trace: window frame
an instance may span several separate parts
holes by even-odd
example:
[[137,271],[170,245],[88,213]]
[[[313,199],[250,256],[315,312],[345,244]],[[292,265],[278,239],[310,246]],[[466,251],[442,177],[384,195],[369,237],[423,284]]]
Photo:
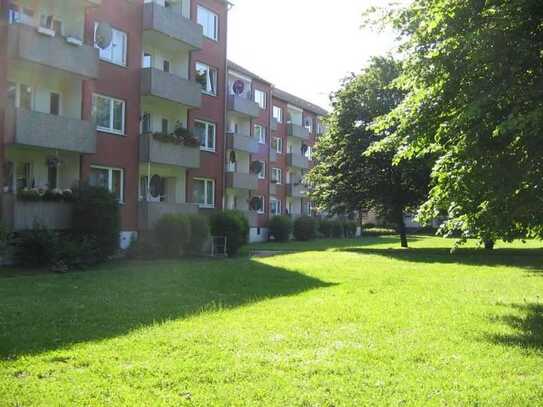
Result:
[[[270,215],[277,216],[281,216],[282,212],[282,201],[279,199],[275,197],[270,197]],[[278,209],[274,211],[273,208],[273,203],[276,203],[276,209]]]
[[[277,167],[272,167],[271,172],[271,178],[270,180],[271,182],[276,184],[277,185],[282,185],[283,181],[282,183],[283,176],[282,178],[282,169]],[[274,179],[274,173],[278,174],[278,180]]]
[[267,138],[266,132],[266,128],[263,126],[259,124],[254,124],[253,128],[253,132],[255,135],[256,137],[256,130],[257,128],[261,129],[261,132],[257,139],[258,143],[261,144],[266,144],[266,136]]
[[263,195],[258,195],[254,197],[257,198],[261,200],[261,204],[260,209],[257,210],[256,213],[261,215],[266,213],[265,202],[265,196]]
[[[283,108],[279,106],[273,105],[272,112],[272,117],[279,123],[283,123]],[[279,117],[276,116],[276,113],[279,112]]]
[[[118,135],[125,136],[126,126],[126,102],[123,100],[97,93],[94,93],[92,97],[93,114],[96,118],[97,112],[96,99],[99,98],[106,99],[110,101],[110,128],[101,127],[97,122],[96,129],[101,132]],[[116,101],[122,104],[122,127],[121,131],[114,129],[114,105]]]
[[[282,154],[283,152],[283,141],[282,137],[273,137],[272,144],[272,149],[278,154]],[[273,145],[273,141],[277,142],[275,143],[276,147],[274,149]]]
[[[198,4],[196,10],[196,21],[203,29],[203,36],[208,39],[219,43],[219,15],[213,11],[208,8]],[[214,25],[213,30],[214,28],[213,36],[211,37],[207,34],[206,25],[200,23],[200,11],[203,11],[214,17]]]
[[[202,86],[201,91],[202,93],[209,96],[218,96],[218,88],[219,72],[218,68],[212,66],[202,62],[196,61],[195,64],[195,71],[197,77],[199,70],[199,66],[206,69],[207,72],[206,77],[206,90]],[[210,74],[214,73],[214,89],[212,85],[213,81]],[[196,78],[196,81],[201,87],[202,85]]]
[[107,62],[119,66],[123,67],[127,67],[127,63],[128,43],[128,33],[124,31],[114,28],[112,28],[112,41],[108,49],[111,48],[113,51],[115,36],[116,32],[117,33],[121,34],[124,40],[122,57],[122,61],[120,62],[114,60],[113,53],[112,51],[110,53],[112,54],[111,58],[102,55],[102,51],[107,51],[101,49],[96,43],[96,35],[97,29],[100,23],[97,21],[95,21],[93,42],[95,48],[99,49],[99,60]]
[[[262,110],[265,110],[267,106],[267,94],[265,91],[258,89],[255,88],[253,94],[253,98],[255,103],[257,103]],[[261,98],[257,98],[257,94],[262,96],[262,100],[259,99]]]
[[[216,182],[215,184],[215,179],[211,178],[197,177],[193,178],[192,187],[192,192],[193,192],[192,196],[194,197],[194,186],[195,182],[204,182],[204,199],[205,203],[193,202],[198,205],[199,208],[214,209],[216,205],[215,204],[215,197],[216,193],[215,188]],[[211,181],[212,187],[212,204],[208,204],[208,198],[207,194],[208,190],[207,183]]]
[[125,176],[124,172],[125,172],[123,168],[103,166],[99,165],[90,165],[91,173],[93,169],[102,170],[108,170],[108,190],[113,193],[115,192],[112,190],[113,184],[113,175],[112,177],[114,171],[120,171],[120,192],[119,203],[123,204],[124,202],[125,190],[124,192],[125,186]]
[[262,164],[262,169],[261,171],[257,173],[257,179],[261,180],[265,180],[266,178],[266,161],[264,160],[255,160]]
[[[215,123],[206,121],[198,119],[194,120],[194,127],[197,123],[206,125],[205,126],[205,138],[206,142],[204,147],[200,143],[200,150],[203,151],[211,152],[215,153],[217,149],[217,127]],[[209,134],[209,127],[212,126],[214,131],[213,132],[213,148],[209,148],[209,142],[208,138]]]

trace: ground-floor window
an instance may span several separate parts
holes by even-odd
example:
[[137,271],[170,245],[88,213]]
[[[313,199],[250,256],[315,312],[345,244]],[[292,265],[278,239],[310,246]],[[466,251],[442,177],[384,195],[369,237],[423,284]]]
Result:
[[116,168],[96,166],[91,166],[91,172],[89,181],[91,185],[105,188],[114,193],[120,203],[124,201],[124,172],[122,169]]
[[193,181],[193,201],[203,208],[215,208],[215,180],[211,179],[203,178],[195,178]]
[[281,200],[275,199],[277,198],[272,197],[270,201],[270,203],[271,211],[272,215],[277,216],[281,215]]

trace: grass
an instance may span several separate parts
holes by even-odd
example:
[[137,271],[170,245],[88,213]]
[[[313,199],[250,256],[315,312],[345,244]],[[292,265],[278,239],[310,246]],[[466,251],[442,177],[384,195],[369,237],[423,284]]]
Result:
[[543,254],[541,242],[502,244],[490,255],[472,245],[450,256],[451,240],[416,236],[410,250],[401,250],[395,237],[372,238],[359,240],[255,245],[250,249],[283,251],[272,257],[170,262],[141,262],[109,264],[88,272],[64,274],[0,272],[0,405],[141,405],[252,406],[257,405],[300,406],[423,405],[539,405],[543,404]]

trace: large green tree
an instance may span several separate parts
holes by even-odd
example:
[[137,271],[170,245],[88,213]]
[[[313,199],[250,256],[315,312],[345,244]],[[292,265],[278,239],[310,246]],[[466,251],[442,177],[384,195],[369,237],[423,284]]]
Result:
[[411,158],[431,153],[438,157],[433,168],[431,193],[420,213],[421,220],[429,220],[442,213],[449,219],[443,226],[443,233],[461,231],[464,238],[475,236],[488,243],[500,239],[511,240],[520,235],[543,238],[543,4],[541,0],[414,0],[407,8],[390,13],[386,18],[399,32],[403,42],[401,50],[406,59],[398,83],[406,93],[405,99],[378,124],[377,129],[395,129],[383,145],[384,150],[392,143],[401,146],[396,159]]
[[333,111],[327,119],[327,132],[318,141],[315,152],[316,164],[307,176],[312,188],[312,198],[319,207],[336,214],[372,209],[389,222],[397,225],[403,247],[408,247],[404,219],[405,212],[415,209],[426,196],[429,177],[428,167],[424,159],[402,160],[393,164],[396,148],[391,144],[386,148],[368,155],[370,147],[375,143],[383,139],[390,131],[386,129],[378,132],[370,128],[375,119],[388,113],[397,106],[403,98],[403,93],[392,84],[400,73],[400,64],[389,58],[375,58],[360,75],[347,78],[339,89],[332,97]]

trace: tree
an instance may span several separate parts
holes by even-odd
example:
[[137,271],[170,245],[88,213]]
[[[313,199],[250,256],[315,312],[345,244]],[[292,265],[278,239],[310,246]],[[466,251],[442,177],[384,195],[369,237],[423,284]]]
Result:
[[389,58],[374,58],[369,67],[357,76],[351,76],[344,81],[340,89],[332,97],[333,111],[327,120],[328,131],[317,143],[315,154],[317,165],[309,172],[308,179],[312,187],[311,197],[317,205],[332,213],[339,214],[374,209],[386,220],[396,225],[400,234],[402,247],[408,247],[404,217],[406,211],[415,209],[424,199],[428,189],[429,167],[425,159],[402,160],[393,164],[393,159],[396,153],[396,146],[392,144],[372,152],[371,145],[384,139],[390,132],[389,128],[377,132],[372,127],[374,120],[392,111],[403,100],[403,92],[392,84],[400,73],[400,64]]
[[406,58],[398,83],[406,93],[406,98],[377,124],[376,130],[395,129],[382,144],[383,149],[390,143],[401,145],[397,160],[423,156],[429,152],[438,155],[432,173],[432,186],[428,200],[422,207],[418,217],[423,221],[444,213],[448,219],[441,228],[444,234],[461,231],[463,240],[478,236],[490,249],[497,238],[509,241],[520,236],[543,238],[543,8],[540,0],[415,0],[406,9],[391,12],[384,18],[398,30],[403,41],[401,49]]

